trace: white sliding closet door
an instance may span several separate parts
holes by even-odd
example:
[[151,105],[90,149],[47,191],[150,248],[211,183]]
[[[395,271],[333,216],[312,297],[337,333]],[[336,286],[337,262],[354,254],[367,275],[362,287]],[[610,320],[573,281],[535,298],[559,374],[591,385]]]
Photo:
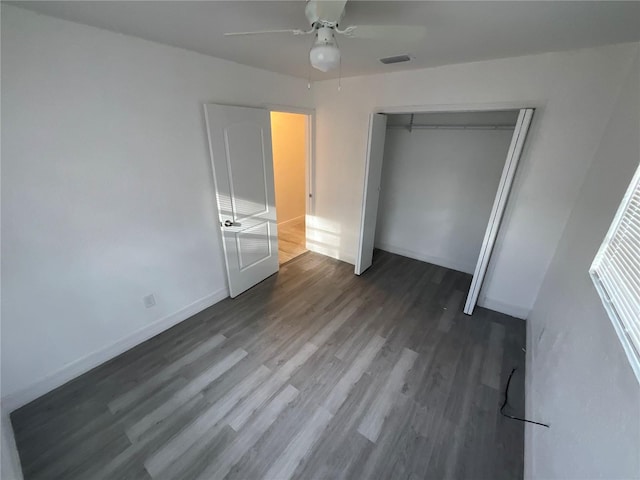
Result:
[[367,159],[366,163],[365,180],[359,242],[356,260],[355,273],[359,275],[369,268],[372,263],[378,206],[386,133],[387,116],[383,114],[372,114],[370,118]]
[[499,226],[505,209],[507,200],[513,180],[533,114],[533,109],[521,109],[519,114],[498,188],[492,209],[470,288],[464,309],[464,313],[471,315],[476,305],[497,235]]

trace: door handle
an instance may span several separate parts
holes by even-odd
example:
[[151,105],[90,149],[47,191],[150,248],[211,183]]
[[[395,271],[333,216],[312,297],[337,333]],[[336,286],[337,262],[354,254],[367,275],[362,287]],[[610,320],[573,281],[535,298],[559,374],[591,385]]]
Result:
[[241,226],[241,224],[227,219],[228,220],[225,220],[223,224],[221,221],[221,226],[229,227],[236,226]]

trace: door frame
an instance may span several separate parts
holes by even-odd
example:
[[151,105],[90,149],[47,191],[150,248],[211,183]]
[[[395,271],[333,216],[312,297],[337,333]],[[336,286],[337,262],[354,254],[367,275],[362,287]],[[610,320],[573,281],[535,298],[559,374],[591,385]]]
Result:
[[[509,193],[514,182],[516,169],[523,151],[524,143],[531,132],[531,118],[536,110],[544,107],[544,101],[520,101],[516,102],[507,102],[472,104],[456,104],[388,106],[375,107],[370,116],[377,113],[388,114],[448,113],[489,112],[500,110],[519,110],[518,120],[514,126],[514,133],[501,175],[501,179],[492,208],[485,235],[474,273],[471,286],[465,304],[464,313],[471,315],[474,309],[486,275],[496,239],[501,229],[501,221],[509,202]],[[525,133],[519,146],[515,145],[514,139],[521,116],[526,110],[532,110],[526,126]],[[367,148],[367,155],[365,159],[365,173],[369,168],[369,148],[371,140],[369,138]],[[358,249],[360,249],[363,242],[363,230],[361,224],[358,236]],[[513,159],[513,150],[518,146],[514,167],[509,175],[509,169]],[[367,190],[368,179],[365,174],[363,185],[363,193]],[[363,195],[361,217],[363,216],[366,205],[366,199]],[[355,255],[361,255],[358,250]]]
[[[307,116],[306,128],[306,161],[305,176],[306,216],[314,215],[315,209],[315,135],[316,117],[314,108],[291,106],[292,105],[272,104],[267,103],[258,105],[254,104],[217,102],[202,102],[203,113],[204,131],[207,155],[212,169],[211,174],[213,188],[214,200],[217,195],[217,186],[215,182],[215,176],[211,159],[208,128],[206,122],[206,114],[204,111],[206,105],[212,103],[222,105],[264,109],[270,113],[273,111],[288,113],[302,114]],[[229,283],[229,276],[226,266],[226,262],[224,250],[224,241],[222,229],[216,228],[221,247],[220,251],[222,264],[226,267],[224,269],[227,287],[227,295],[230,290]],[[219,225],[220,215],[216,199],[214,203],[216,216],[215,221],[215,225]],[[308,243],[308,235],[305,231],[305,242]],[[304,246],[309,250],[308,245]]]

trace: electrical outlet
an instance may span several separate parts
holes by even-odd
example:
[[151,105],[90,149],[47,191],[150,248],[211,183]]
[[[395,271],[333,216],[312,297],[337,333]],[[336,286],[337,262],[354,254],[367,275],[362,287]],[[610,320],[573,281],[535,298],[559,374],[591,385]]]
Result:
[[156,305],[156,301],[154,296],[155,295],[151,294],[144,297],[143,296],[143,301],[146,308],[148,308],[152,307]]

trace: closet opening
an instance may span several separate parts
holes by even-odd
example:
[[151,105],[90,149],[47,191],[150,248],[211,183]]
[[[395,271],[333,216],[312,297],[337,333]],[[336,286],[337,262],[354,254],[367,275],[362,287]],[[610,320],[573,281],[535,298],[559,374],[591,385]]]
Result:
[[463,311],[470,315],[475,307],[489,262],[533,111],[529,109],[492,111],[373,114],[370,119],[369,140],[360,231],[355,273],[359,275],[372,265],[374,248],[419,260],[447,269],[463,272],[469,275],[469,288]]

